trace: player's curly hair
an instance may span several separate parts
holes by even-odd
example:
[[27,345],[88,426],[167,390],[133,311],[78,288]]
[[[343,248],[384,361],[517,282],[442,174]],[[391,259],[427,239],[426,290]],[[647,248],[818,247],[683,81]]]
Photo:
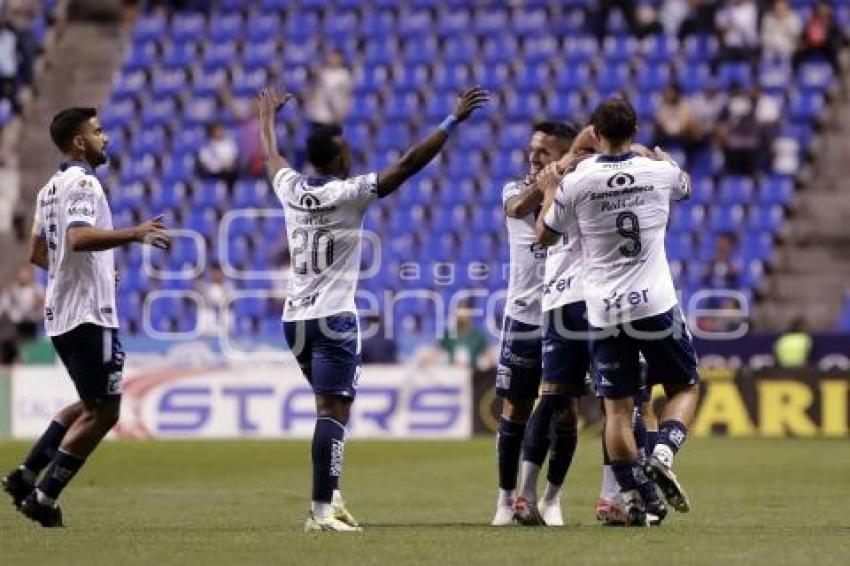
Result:
[[322,125],[315,128],[309,135],[306,142],[308,159],[313,166],[319,168],[326,166],[336,158],[340,152],[339,147],[334,138],[342,135],[344,130],[338,125]]
[[84,123],[97,115],[97,109],[92,107],[71,107],[63,110],[56,114],[53,118],[50,127],[50,135],[53,142],[63,153],[69,150],[74,137],[78,135]]
[[625,142],[633,137],[637,131],[637,117],[633,106],[625,99],[621,97],[614,97],[600,103],[592,114],[590,123],[594,126],[600,135],[608,140],[617,143]]

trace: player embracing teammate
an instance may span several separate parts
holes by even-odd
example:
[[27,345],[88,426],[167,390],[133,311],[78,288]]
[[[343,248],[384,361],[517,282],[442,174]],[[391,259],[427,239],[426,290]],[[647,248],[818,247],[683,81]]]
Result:
[[[655,487],[639,461],[632,420],[635,396],[641,389],[641,354],[649,367],[649,385],[662,384],[668,400],[661,417],[657,441],[646,468],[674,510],[689,511],[688,499],[673,470],[673,458],[685,441],[696,407],[699,383],[696,355],[678,302],[663,243],[671,202],[689,197],[690,177],[660,149],[650,158],[630,151],[637,126],[636,113],[627,101],[615,97],[600,104],[592,116],[590,128],[601,153],[581,162],[558,183],[544,183],[545,199],[535,227],[540,242],[549,247],[565,236],[581,248],[585,300],[591,332],[590,345],[596,393],[604,399],[605,425],[605,446],[624,501],[628,525],[646,525],[648,511],[660,506]],[[554,175],[554,166],[543,174]]]

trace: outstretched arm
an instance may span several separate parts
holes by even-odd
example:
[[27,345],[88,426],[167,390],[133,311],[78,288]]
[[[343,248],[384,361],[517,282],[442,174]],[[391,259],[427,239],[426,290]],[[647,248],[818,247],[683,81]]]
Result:
[[140,225],[125,229],[109,230],[82,225],[72,226],[68,229],[67,236],[71,251],[79,252],[91,252],[102,251],[134,243],[144,243],[162,249],[169,249],[171,237],[165,232],[166,228],[162,221],[161,215]]
[[423,168],[437,155],[447,140],[450,133],[457,124],[466,120],[474,110],[484,105],[489,97],[488,93],[479,87],[475,87],[464,92],[460,95],[453,112],[434,132],[411,148],[394,163],[378,173],[377,184],[377,195],[382,198],[392,193],[404,182]]
[[261,143],[267,176],[272,180],[279,170],[291,166],[279,152],[275,130],[275,115],[281,107],[293,98],[292,94],[281,91],[278,87],[265,87],[257,96],[256,101],[258,105],[261,128]]

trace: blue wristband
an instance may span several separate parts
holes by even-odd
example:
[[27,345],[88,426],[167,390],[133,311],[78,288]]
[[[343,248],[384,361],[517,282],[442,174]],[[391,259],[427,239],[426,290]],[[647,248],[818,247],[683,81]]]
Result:
[[450,113],[440,124],[438,128],[444,131],[449,136],[458,124],[458,120],[456,116]]

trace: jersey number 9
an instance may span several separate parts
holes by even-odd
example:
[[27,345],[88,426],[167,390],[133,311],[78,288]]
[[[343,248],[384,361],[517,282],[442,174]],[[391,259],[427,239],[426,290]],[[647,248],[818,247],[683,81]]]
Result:
[[619,246],[619,250],[624,257],[633,258],[639,255],[642,249],[642,245],[640,239],[640,229],[639,220],[636,214],[630,211],[625,211],[618,214],[616,218],[616,225],[618,234],[630,241]]

